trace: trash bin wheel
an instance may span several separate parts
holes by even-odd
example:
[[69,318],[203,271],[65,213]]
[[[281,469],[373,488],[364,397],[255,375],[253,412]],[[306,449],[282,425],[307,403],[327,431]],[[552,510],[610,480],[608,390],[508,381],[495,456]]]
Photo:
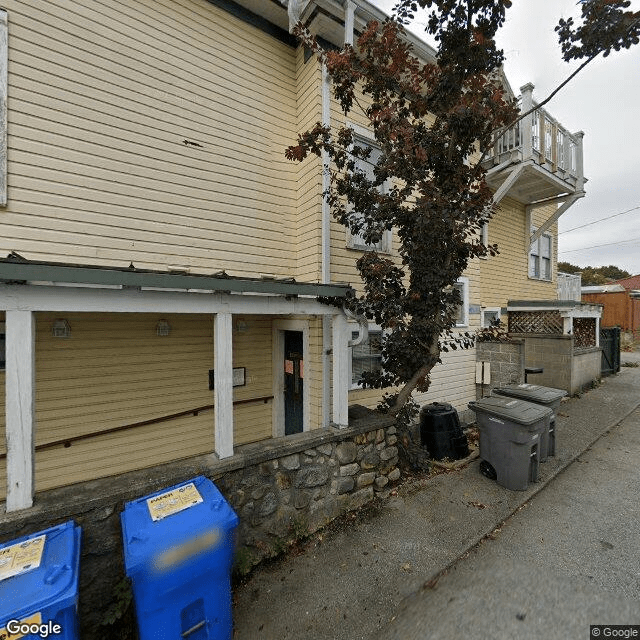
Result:
[[491,480],[497,480],[497,474],[494,468],[491,464],[484,460],[482,460],[479,467],[480,473],[486,477]]

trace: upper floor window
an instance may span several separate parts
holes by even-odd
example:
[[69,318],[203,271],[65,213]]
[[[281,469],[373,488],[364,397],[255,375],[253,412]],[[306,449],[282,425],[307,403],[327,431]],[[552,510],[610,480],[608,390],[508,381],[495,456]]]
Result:
[[453,287],[459,291],[461,299],[461,304],[457,307],[456,327],[466,327],[469,323],[469,280],[465,277],[460,277]]
[[[355,146],[371,149],[369,156],[365,159],[361,158],[356,158],[356,171],[363,173],[370,180],[374,180],[374,169],[381,156],[381,148],[372,140],[358,133],[354,137]],[[374,244],[367,243],[363,233],[354,234],[347,230],[347,247],[365,251],[370,251],[374,250],[383,253],[391,253],[391,232],[386,230],[382,232],[382,236],[378,242]],[[381,185],[378,190],[382,193],[386,193],[386,185]]]
[[0,370],[5,370],[6,366],[6,343],[4,329],[0,329],[3,333],[0,333]]
[[539,239],[532,243],[530,247],[529,258],[529,277],[542,280],[552,280],[552,236],[548,234],[542,234]]

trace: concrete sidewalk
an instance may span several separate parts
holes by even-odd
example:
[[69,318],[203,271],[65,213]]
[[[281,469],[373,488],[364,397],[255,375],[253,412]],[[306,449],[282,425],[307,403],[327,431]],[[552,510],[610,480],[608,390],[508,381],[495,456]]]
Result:
[[[531,498],[603,434],[620,422],[640,405],[640,368],[623,368],[619,374],[605,379],[599,387],[583,395],[563,402],[557,416],[557,455],[540,465],[540,482],[521,492],[506,490],[479,473],[477,460],[460,470],[426,479],[407,482],[382,502],[369,518],[353,518],[354,524],[326,534],[315,533],[303,554],[287,556],[255,571],[247,583],[236,589],[234,607],[235,638],[350,640],[365,639],[387,624],[401,602],[437,576],[468,551]],[[626,360],[639,361],[637,354],[632,354]]]

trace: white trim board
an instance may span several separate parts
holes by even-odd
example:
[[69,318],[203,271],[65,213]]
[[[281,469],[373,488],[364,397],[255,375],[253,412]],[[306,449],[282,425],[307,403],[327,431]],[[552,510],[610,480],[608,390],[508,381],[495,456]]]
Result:
[[169,292],[150,290],[113,289],[35,285],[0,285],[0,310],[47,311],[68,312],[179,313],[201,313],[264,314],[337,315],[342,312],[336,307],[322,304],[313,298],[297,298],[288,300],[281,296],[184,292]]

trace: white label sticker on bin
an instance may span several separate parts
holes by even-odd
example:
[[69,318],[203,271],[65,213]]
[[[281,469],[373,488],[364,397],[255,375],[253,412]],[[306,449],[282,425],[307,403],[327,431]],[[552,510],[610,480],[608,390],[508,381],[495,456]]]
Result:
[[11,621],[7,627],[0,629],[0,640],[17,640],[31,634],[31,630],[27,628],[35,625],[39,627],[42,623],[42,617],[40,611],[23,619]]
[[181,487],[147,499],[147,504],[151,517],[154,522],[203,502],[203,498],[192,482]]
[[40,566],[45,543],[46,535],[43,535],[0,549],[0,581],[12,577],[25,573]]
[[514,400],[509,402],[504,406],[510,407],[518,404],[519,402],[518,400]]

